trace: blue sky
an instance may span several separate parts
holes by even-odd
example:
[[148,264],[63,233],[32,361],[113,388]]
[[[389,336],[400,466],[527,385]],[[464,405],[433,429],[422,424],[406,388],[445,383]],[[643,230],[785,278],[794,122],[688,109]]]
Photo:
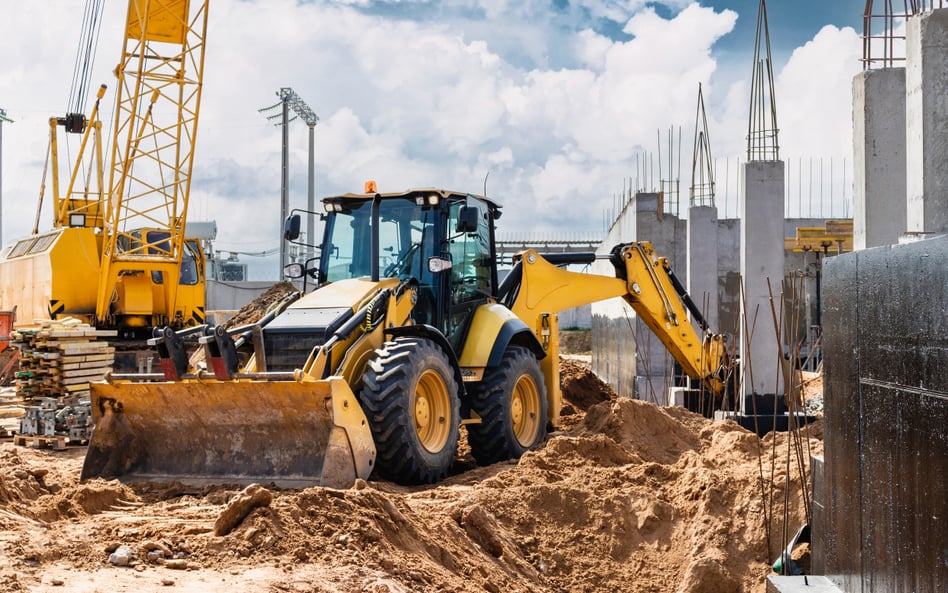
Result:
[[[771,0],[767,6],[773,49],[784,55],[810,40],[827,24],[839,27],[851,27],[861,34],[862,18],[866,0]],[[757,21],[756,13],[759,2],[754,0],[725,0],[708,3],[718,9],[733,9],[741,15],[733,32],[720,40],[720,48],[739,53],[746,53],[746,47],[753,42]]]
[[[681,185],[688,188],[698,83],[704,90],[713,154],[729,166],[719,165],[718,180],[720,215],[735,216],[737,160],[746,150],[749,81],[758,2],[751,0],[697,2],[679,0],[459,0],[443,3],[414,0],[211,0],[203,100],[189,219],[218,221],[217,249],[247,253],[272,250],[279,237],[280,134],[257,110],[275,103],[279,88],[291,86],[321,118],[316,130],[316,195],[360,191],[365,179],[375,179],[383,191],[431,185],[480,192],[489,172],[488,194],[505,205],[499,233],[601,233],[616,195],[635,173],[635,159],[660,151],[656,138],[670,128],[681,131]],[[862,0],[771,0],[768,7],[775,64],[781,149],[796,180],[801,159],[835,159],[834,173],[822,175],[835,189],[836,217],[846,209],[844,161],[851,153],[851,79],[859,70]],[[0,40],[0,104],[16,122],[3,127],[3,241],[29,234],[34,216],[48,135],[47,118],[65,112],[85,0],[48,0],[42,20],[27,1],[6,6]],[[119,55],[125,3],[113,0],[106,7],[91,86],[114,82],[110,71]],[[308,140],[305,124],[291,126],[291,207],[305,206]],[[276,259],[250,258],[254,279],[276,279]],[[43,212],[41,229],[49,226],[50,214]]]

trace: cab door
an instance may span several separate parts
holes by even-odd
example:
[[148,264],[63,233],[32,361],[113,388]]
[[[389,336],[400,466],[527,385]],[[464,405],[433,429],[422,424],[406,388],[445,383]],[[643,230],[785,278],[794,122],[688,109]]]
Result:
[[491,236],[492,226],[491,214],[486,204],[469,196],[450,204],[448,211],[447,230],[447,248],[452,263],[449,282],[449,310],[446,335],[453,348],[459,352],[464,342],[474,312],[478,306],[493,298],[496,291],[493,255]]

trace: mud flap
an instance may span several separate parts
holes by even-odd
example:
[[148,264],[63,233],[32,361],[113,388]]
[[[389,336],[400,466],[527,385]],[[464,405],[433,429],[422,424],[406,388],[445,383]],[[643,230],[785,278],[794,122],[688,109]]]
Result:
[[95,424],[80,479],[84,480],[95,477],[118,478],[125,482],[146,481],[164,482],[177,481],[191,485],[269,483],[282,487],[322,485],[340,488],[350,487],[356,478],[367,478],[373,469],[376,453],[368,423],[346,381],[336,377],[319,381],[195,381],[144,383],[97,383],[92,386],[93,420]]

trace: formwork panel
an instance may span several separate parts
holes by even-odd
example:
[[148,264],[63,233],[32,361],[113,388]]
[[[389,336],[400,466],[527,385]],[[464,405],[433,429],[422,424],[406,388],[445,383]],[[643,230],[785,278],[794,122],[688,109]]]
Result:
[[[859,429],[855,419],[859,417],[859,404],[855,387],[858,383],[858,358],[854,356],[857,352],[856,339],[857,313],[850,290],[857,285],[857,269],[854,256],[844,255],[826,259],[824,265],[822,306],[824,365],[824,532],[814,534],[814,554],[822,554],[825,573],[844,591],[861,593],[861,583],[857,580],[862,571],[861,558],[861,525],[857,519],[862,511],[859,472]],[[851,521],[839,521],[839,516],[851,515]]]
[[948,236],[910,244],[878,248],[827,259],[824,269],[825,433],[826,529],[814,536],[824,558],[826,574],[844,591],[934,592],[948,589],[948,500],[946,493],[948,466]]

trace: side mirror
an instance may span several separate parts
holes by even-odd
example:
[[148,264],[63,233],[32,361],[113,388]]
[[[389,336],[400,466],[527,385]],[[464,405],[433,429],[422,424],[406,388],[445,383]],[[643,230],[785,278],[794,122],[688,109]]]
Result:
[[456,232],[461,233],[468,233],[477,232],[479,212],[476,207],[466,206],[462,206],[460,210],[456,227]]
[[284,277],[292,279],[297,279],[302,278],[305,274],[305,268],[303,264],[299,263],[289,263],[284,268]]
[[294,214],[286,219],[284,226],[284,239],[288,241],[293,241],[298,239],[300,235],[301,219],[300,214]]

